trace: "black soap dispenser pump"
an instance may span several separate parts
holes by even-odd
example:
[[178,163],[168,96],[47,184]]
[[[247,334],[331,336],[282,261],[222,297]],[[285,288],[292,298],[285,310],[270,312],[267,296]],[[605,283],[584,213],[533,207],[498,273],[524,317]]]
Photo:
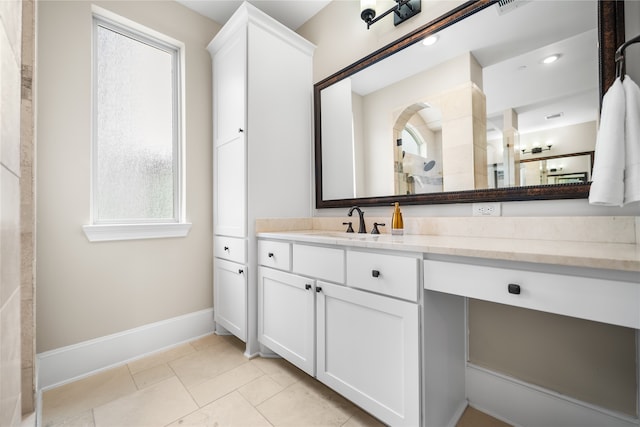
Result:
[[401,210],[400,212],[399,202],[395,202],[395,206],[391,221],[392,225],[392,229],[391,231],[392,235],[403,235],[404,229],[402,214]]

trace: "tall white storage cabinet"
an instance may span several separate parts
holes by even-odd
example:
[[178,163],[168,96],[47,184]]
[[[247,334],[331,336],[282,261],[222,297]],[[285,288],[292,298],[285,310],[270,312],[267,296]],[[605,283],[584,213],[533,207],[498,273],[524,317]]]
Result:
[[214,209],[214,313],[217,333],[230,332],[247,342],[246,353],[249,357],[260,351],[257,335],[257,273],[255,219],[274,217],[308,217],[311,213],[312,76],[313,45],[253,6],[244,2],[208,46],[213,62],[213,149]]

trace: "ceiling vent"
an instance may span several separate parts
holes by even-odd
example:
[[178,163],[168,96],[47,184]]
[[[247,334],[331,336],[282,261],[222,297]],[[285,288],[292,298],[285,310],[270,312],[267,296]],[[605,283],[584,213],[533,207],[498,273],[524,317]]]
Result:
[[499,15],[503,15],[516,9],[530,2],[532,0],[499,0],[496,4],[496,8]]

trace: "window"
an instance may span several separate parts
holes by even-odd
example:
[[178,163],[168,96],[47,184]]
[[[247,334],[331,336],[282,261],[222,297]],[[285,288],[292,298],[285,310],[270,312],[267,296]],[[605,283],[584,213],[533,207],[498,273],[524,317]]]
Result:
[[180,47],[146,31],[124,25],[95,14],[93,22],[93,118],[91,225],[84,228],[90,240],[117,240],[135,238],[186,236],[190,225],[184,223],[183,159],[181,121],[182,115],[181,94],[182,76]]
[[407,123],[402,133],[402,138],[403,150],[410,153],[424,157],[428,156],[427,155],[426,150],[426,145],[423,140],[419,133],[414,127]]

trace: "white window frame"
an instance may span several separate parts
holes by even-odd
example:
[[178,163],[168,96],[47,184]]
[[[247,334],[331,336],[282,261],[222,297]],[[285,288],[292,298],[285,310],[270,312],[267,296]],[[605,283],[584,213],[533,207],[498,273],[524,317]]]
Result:
[[[82,227],[89,242],[157,238],[182,237],[187,235],[192,225],[186,221],[185,175],[184,118],[184,44],[178,41],[93,5],[92,32],[92,123],[91,180],[90,224]],[[173,127],[174,131],[173,140],[174,184],[174,209],[173,220],[141,219],[122,221],[98,221],[94,214],[97,196],[94,184],[97,167],[96,149],[97,145],[97,135],[95,123],[97,119],[96,92],[97,87],[95,73],[97,60],[96,49],[97,40],[96,33],[98,26],[117,32],[134,40],[162,50],[172,55],[173,79]]]

